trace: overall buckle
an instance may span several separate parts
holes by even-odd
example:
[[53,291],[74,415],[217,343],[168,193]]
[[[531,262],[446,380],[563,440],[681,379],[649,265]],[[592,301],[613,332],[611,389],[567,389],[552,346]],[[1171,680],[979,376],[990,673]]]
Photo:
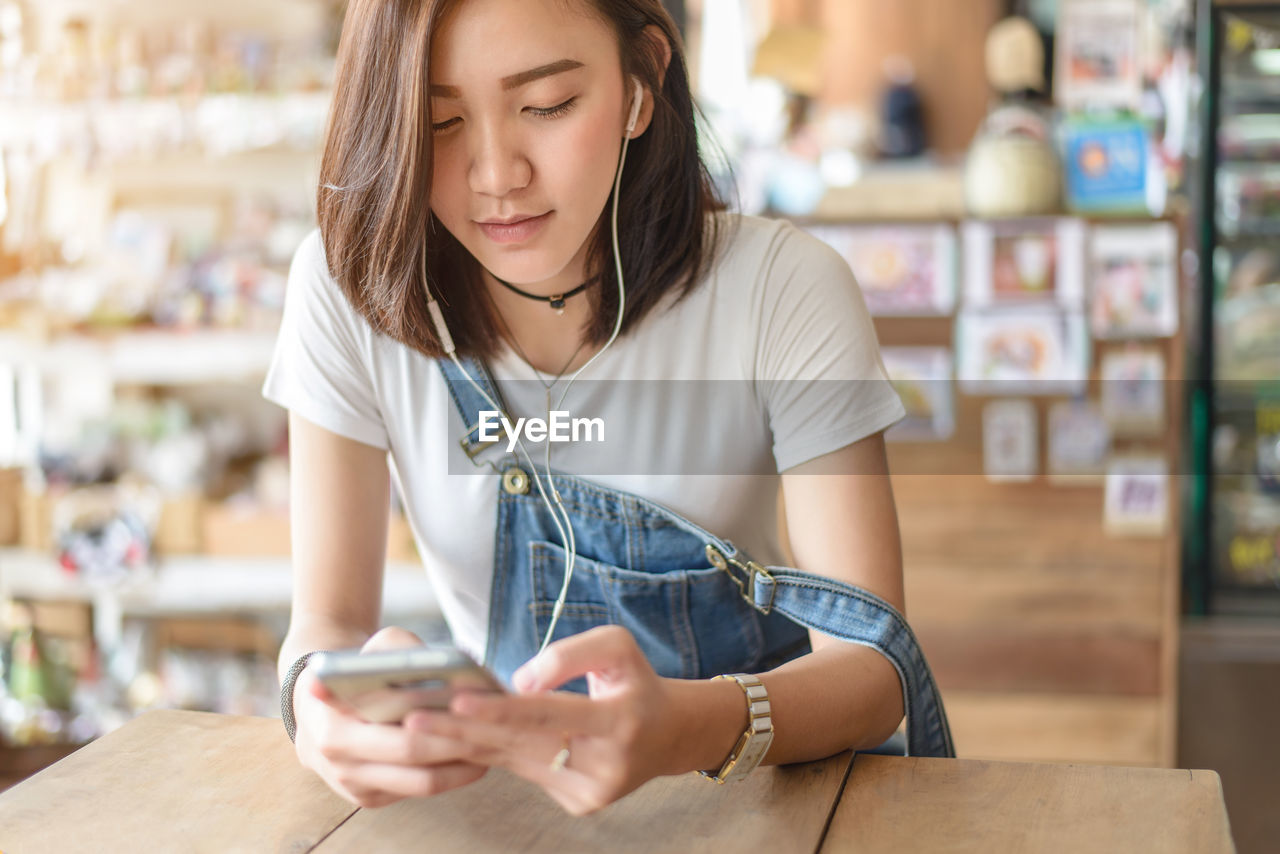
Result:
[[469,440],[469,436],[479,430],[480,425],[478,423],[468,429],[460,439],[459,444],[461,448],[473,465],[480,466],[483,461],[477,462],[475,458],[490,448],[506,439],[506,432],[504,427],[498,426],[499,435],[496,439],[482,442],[478,441],[473,443]]
[[743,598],[754,608],[767,615],[771,612],[774,590],[770,591],[769,602],[763,607],[758,606],[754,599],[755,582],[758,575],[773,581],[773,577],[762,565],[752,560],[744,561],[726,557],[715,545],[710,543],[705,546],[706,557],[712,566],[727,573],[732,581],[737,585]]

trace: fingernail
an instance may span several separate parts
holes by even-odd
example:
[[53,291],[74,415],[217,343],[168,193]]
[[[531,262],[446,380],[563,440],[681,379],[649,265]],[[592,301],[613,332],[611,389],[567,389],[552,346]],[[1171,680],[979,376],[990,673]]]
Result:
[[532,690],[535,686],[537,682],[537,658],[535,657],[516,670],[513,674],[512,681],[513,685],[517,690],[524,691]]

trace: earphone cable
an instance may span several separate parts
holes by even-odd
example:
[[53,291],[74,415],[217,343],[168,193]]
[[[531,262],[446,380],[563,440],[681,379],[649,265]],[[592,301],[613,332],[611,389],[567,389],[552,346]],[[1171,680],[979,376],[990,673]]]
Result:
[[[606,350],[618,336],[625,310],[625,286],[620,256],[617,219],[621,180],[630,138],[630,133],[624,139],[615,180],[611,220],[615,267],[618,283],[619,303],[613,331],[606,344],[571,376],[564,387],[556,408],[562,405],[570,387],[580,373]],[[566,567],[561,591],[554,608],[550,624],[539,651],[544,650],[549,642],[564,606],[576,559],[576,544],[571,523],[569,529],[570,540]],[[567,520],[568,516],[550,473],[550,443],[546,442],[545,462],[548,478],[552,483],[552,494]]]

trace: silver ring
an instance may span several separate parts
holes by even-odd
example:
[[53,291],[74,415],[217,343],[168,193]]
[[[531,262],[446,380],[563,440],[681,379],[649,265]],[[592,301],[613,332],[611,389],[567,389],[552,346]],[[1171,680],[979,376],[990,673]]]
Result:
[[558,751],[549,764],[550,770],[554,772],[559,771],[565,768],[570,757],[569,736],[564,737],[563,747]]

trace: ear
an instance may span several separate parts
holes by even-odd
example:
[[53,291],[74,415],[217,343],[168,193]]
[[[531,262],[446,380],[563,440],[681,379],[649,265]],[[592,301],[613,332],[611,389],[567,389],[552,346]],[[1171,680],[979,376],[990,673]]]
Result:
[[[665,74],[672,57],[672,49],[662,30],[655,25],[649,24],[642,32],[642,37],[647,38],[661,51],[662,61],[662,67],[659,73],[659,83],[660,87],[665,81]],[[651,91],[646,87],[639,116],[634,130],[631,135],[632,140],[642,135],[648,127],[652,118],[654,107],[654,99]],[[631,78],[626,81],[627,90],[626,103],[630,112],[632,88]]]

